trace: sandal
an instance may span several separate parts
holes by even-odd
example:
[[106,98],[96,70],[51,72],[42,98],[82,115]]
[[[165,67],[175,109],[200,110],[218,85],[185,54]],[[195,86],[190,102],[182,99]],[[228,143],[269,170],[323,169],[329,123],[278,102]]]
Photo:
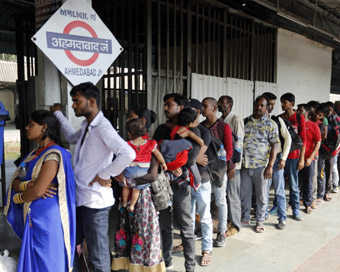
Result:
[[330,194],[325,194],[324,196],[324,200],[326,201],[330,201],[333,199],[328,195]]
[[212,262],[212,252],[210,251],[202,251],[202,256],[200,265],[204,267],[207,266],[209,266]]
[[243,220],[241,223],[241,227],[245,227],[250,225],[250,221],[248,220],[249,221]]
[[313,201],[311,205],[311,206],[312,209],[316,209],[317,208],[317,204],[316,201]]
[[256,225],[255,231],[257,232],[255,233],[263,233],[265,229],[264,226],[265,225],[261,222],[258,222]]
[[172,252],[175,253],[181,253],[185,250],[184,249],[182,245],[181,243],[180,245],[176,246],[173,247]]

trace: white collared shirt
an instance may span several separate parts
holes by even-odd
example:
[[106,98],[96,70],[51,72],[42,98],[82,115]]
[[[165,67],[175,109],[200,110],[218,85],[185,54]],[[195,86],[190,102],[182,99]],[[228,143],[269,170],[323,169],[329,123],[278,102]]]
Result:
[[[115,201],[113,195],[112,189],[101,186],[97,181],[91,186],[87,185],[96,177],[97,173],[100,178],[105,179],[119,175],[135,158],[136,155],[133,149],[121,138],[108,120],[104,116],[101,110],[89,125],[83,144],[81,146],[81,141],[88,123],[86,119],[82,122],[80,130],[76,132],[70,123],[60,111],[56,111],[54,114],[58,119],[61,125],[61,130],[66,140],[71,144],[76,144],[73,161],[76,184],[76,205],[89,207],[98,209],[108,207],[113,205]],[[112,161],[114,154],[116,158]]]
[[284,140],[283,150],[281,144],[278,145],[277,155],[278,154],[282,152],[282,154],[281,159],[285,161],[286,161],[287,157],[288,157],[292,140],[286,125],[282,118],[278,116],[278,119],[280,123],[280,130],[279,132],[282,136]]
[[[225,117],[224,122],[228,124],[233,132],[238,136],[238,139],[235,144],[235,147],[238,152],[240,152],[242,158],[243,147],[244,129],[244,123],[242,119],[239,116],[235,115],[231,112]],[[241,162],[237,163],[235,169],[241,169]]]

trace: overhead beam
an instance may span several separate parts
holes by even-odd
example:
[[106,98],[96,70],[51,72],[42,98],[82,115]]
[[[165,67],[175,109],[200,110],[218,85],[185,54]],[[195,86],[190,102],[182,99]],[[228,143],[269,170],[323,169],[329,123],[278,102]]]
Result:
[[[334,40],[336,42],[340,44],[340,32],[338,37],[335,34],[325,30],[317,26],[312,25],[306,22],[304,22],[298,17],[294,14],[288,11],[287,12],[287,13],[286,19],[291,21],[297,23],[301,21],[300,25],[304,27],[312,29],[324,35],[328,36]],[[277,3],[273,3],[269,1],[265,0],[252,0],[252,2],[254,2],[267,8],[273,11],[274,11],[277,15],[280,11],[282,15],[282,10],[278,9]],[[294,0],[298,3],[304,2],[304,0]],[[335,19],[339,22],[336,24],[340,26],[340,19]],[[311,6],[311,10],[313,13],[314,6]],[[326,16],[322,14],[318,11],[319,15]],[[291,20],[287,17],[290,17],[288,16],[293,17]],[[322,8],[317,8],[318,10],[321,9]]]
[[326,18],[327,18],[335,23],[335,24],[340,25],[340,19],[333,15],[329,12],[319,6],[320,5],[315,6],[308,1],[304,0],[295,0],[296,2],[301,4],[308,8],[312,11],[315,9],[317,12]]

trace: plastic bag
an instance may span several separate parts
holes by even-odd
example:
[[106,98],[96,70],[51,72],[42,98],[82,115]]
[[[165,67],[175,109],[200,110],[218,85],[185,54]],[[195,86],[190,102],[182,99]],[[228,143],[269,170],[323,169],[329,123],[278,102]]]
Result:
[[9,253],[8,250],[5,250],[3,254],[0,254],[0,272],[16,272],[17,268],[17,263],[13,258],[9,257]]

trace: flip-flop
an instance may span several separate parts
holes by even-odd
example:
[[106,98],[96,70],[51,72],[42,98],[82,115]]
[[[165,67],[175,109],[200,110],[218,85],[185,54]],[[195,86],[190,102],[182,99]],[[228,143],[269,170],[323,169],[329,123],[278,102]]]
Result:
[[175,246],[173,247],[172,252],[175,253],[180,253],[184,251],[182,244],[181,244],[177,246]]
[[241,227],[249,226],[250,225],[250,221],[249,220],[247,221],[242,221],[241,223]]
[[256,224],[256,230],[255,228],[256,233],[263,233],[265,229],[264,226],[265,225],[261,222],[260,222]]
[[204,267],[207,266],[209,266],[212,262],[212,253],[208,251],[203,251],[202,254],[201,262],[200,265]]
[[333,199],[327,194],[324,195],[324,200],[326,201],[330,201]]

